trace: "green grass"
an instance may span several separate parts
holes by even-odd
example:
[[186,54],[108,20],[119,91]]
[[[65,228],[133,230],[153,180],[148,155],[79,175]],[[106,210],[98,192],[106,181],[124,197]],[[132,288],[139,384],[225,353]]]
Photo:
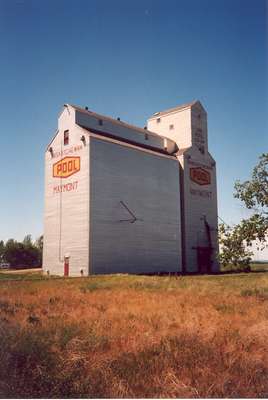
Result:
[[44,277],[41,273],[10,273],[0,272],[0,281],[10,281],[14,280],[25,281],[29,281],[43,280],[47,279],[45,275]]
[[262,271],[267,271],[268,273],[268,263],[264,263],[260,262],[258,263],[251,263],[250,268],[251,266],[251,271],[255,272]]
[[124,274],[108,275],[96,275],[80,278],[68,278],[52,276],[48,277],[40,273],[28,274],[13,273],[11,274],[0,272],[0,282],[3,281],[9,282],[13,281],[38,282],[50,282],[49,285],[63,285],[79,287],[82,293],[92,292],[102,290],[112,290],[133,289],[137,291],[155,291],[164,290],[173,291],[198,287],[199,292],[206,289],[210,286],[212,291],[216,290],[231,291],[236,293],[244,290],[251,289],[255,287],[261,290],[262,283],[268,276],[266,272],[256,272],[244,273],[209,275],[175,276],[155,276],[133,275]]

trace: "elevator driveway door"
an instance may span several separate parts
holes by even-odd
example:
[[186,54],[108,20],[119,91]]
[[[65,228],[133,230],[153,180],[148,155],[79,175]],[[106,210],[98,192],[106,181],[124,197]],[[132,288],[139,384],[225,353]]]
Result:
[[211,248],[209,247],[198,247],[197,249],[198,265],[198,269],[199,273],[203,274],[208,273],[211,271]]

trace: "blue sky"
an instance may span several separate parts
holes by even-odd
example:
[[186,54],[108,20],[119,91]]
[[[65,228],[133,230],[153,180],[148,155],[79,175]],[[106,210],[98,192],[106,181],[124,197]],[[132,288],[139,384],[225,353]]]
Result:
[[208,113],[209,143],[210,151],[217,161],[219,215],[228,223],[236,223],[247,214],[242,205],[233,198],[233,186],[236,179],[247,179],[260,154],[268,150],[267,95],[267,3],[262,0],[137,0],[94,0],[82,1],[0,0],[0,115],[0,145],[1,149],[0,170],[1,185],[0,208],[0,239],[16,238],[21,240],[28,232],[36,238],[43,230],[44,164],[44,151],[57,125],[57,114],[65,102],[83,106],[87,105],[90,109],[143,127],[148,117],[154,112],[196,99],[202,102]]

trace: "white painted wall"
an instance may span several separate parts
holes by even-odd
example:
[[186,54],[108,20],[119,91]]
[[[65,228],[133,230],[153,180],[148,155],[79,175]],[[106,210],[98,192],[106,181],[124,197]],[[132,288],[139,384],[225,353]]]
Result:
[[[45,152],[45,202],[43,268],[45,274],[48,270],[52,274],[59,275],[63,275],[64,269],[64,255],[70,255],[69,261],[70,275],[79,277],[81,269],[88,274],[89,242],[89,143],[88,134],[79,127],[75,125],[75,111],[70,107],[65,107],[59,118],[58,133],[50,144],[53,150],[53,158],[48,150]],[[57,178],[53,177],[53,164],[67,156],[76,156],[80,157],[81,163],[81,170],[68,178]],[[69,128],[69,145],[63,146],[63,132]],[[86,145],[83,144],[80,139],[83,134],[86,135]],[[61,186],[63,191],[60,191]]]
[[260,244],[259,241],[255,241],[253,242],[251,247],[249,247],[249,250],[253,252],[253,254],[252,259],[255,261],[259,261],[264,262],[264,261],[268,262],[268,236],[267,234],[266,241],[264,244]]
[[[78,121],[78,111],[70,106],[65,107],[60,115],[57,134],[49,145],[53,150],[53,155],[47,150],[45,156],[45,207],[43,269],[53,274],[64,275],[64,256],[69,255],[70,276],[79,276],[82,269],[84,274],[121,272],[140,273],[148,273],[161,271],[174,272],[181,270],[181,225],[180,190],[183,188],[185,231],[186,271],[197,272],[196,246],[201,244],[204,239],[204,223],[202,219],[204,213],[212,231],[214,271],[218,269],[216,254],[218,247],[216,234],[217,216],[216,166],[213,159],[207,150],[207,130],[206,113],[198,102],[190,108],[185,108],[162,118],[159,124],[154,117],[148,121],[149,129],[176,141],[184,151],[178,153],[178,159],[120,141],[120,137],[134,135],[135,127],[120,127],[117,140],[102,136],[100,132],[90,132],[90,126],[85,129],[77,125],[84,117]],[[53,165],[67,155],[80,157],[81,169],[69,178],[53,178]],[[201,186],[191,180],[189,170],[192,166],[200,166],[211,175],[210,185]],[[138,219],[135,223],[120,222],[120,219],[129,219],[129,214],[120,203],[121,200],[134,212]],[[163,137],[159,140],[153,135],[148,138],[156,148],[163,146]],[[64,147],[62,134],[69,129],[69,144]],[[142,133],[137,142],[140,146],[146,140]],[[180,188],[180,165],[183,172],[182,188]],[[81,135],[85,136],[85,145],[81,140]],[[200,144],[204,146],[204,151],[200,152]],[[117,131],[116,125],[108,127]],[[62,191],[58,188],[72,189]],[[168,129],[172,123],[174,129]]]
[[[217,199],[216,166],[214,160],[208,151],[207,128],[207,114],[199,101],[187,107],[151,117],[148,121],[148,128],[152,131],[168,137],[176,141],[179,148],[177,156],[183,171],[183,192],[185,236],[184,234],[185,248],[186,272],[198,272],[197,255],[196,246],[206,246],[206,240],[205,227],[203,217],[205,215],[207,221],[211,227],[212,245],[214,249],[212,257],[213,262],[212,269],[215,272],[219,270],[219,264],[217,260],[218,249],[217,228]],[[207,185],[201,185],[194,182],[190,177],[190,167],[201,167],[210,174],[211,179],[211,183]],[[160,117],[160,122],[156,121]],[[170,129],[172,125],[174,129]]]
[[[168,114],[152,116],[147,122],[147,126],[149,131],[155,132],[159,134],[167,137],[175,141],[179,148],[187,148],[191,146],[192,140],[190,133],[191,131],[191,108],[186,108],[181,110],[172,112]],[[173,126],[173,129],[170,128]]]
[[[69,275],[78,277],[83,269],[84,275],[91,273],[110,273],[121,272],[146,273],[162,271],[177,272],[181,270],[181,236],[180,221],[179,164],[175,157],[161,154],[97,135],[77,125],[77,111],[71,106],[66,106],[59,117],[58,132],[48,147],[53,148],[53,155],[47,150],[45,156],[45,207],[43,268],[45,273],[64,275],[64,257],[69,255]],[[63,158],[72,156],[80,157],[81,169],[73,175],[67,178],[53,177],[53,165]],[[138,221],[132,224],[128,222],[118,223],[119,218],[129,219],[130,215],[119,202],[122,200],[137,213]],[[63,140],[65,130],[69,130],[69,144],[65,146]],[[81,140],[81,135],[85,135],[86,145]]]

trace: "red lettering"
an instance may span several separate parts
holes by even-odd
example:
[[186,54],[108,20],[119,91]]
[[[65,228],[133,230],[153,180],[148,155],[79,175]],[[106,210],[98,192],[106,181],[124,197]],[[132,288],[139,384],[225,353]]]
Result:
[[53,194],[59,194],[57,193],[67,192],[75,190],[77,190],[78,186],[78,181],[73,181],[75,182],[70,182],[63,185],[58,185],[53,187]]

